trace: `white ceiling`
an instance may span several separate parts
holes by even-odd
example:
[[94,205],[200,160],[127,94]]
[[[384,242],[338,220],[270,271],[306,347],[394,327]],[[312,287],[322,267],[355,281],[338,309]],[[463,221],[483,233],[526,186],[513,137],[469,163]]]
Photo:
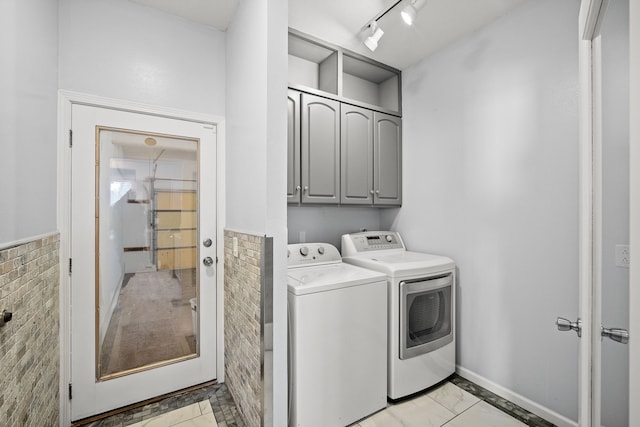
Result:
[[373,53],[366,48],[358,38],[360,30],[387,8],[394,4],[397,0],[289,0],[289,26],[303,32],[364,55],[400,69],[405,69],[445,46],[475,31],[501,16],[525,0],[427,0],[425,5],[418,13],[416,21],[412,27],[406,26],[400,16],[400,11],[410,0],[404,0],[378,21],[378,25],[383,29],[384,33],[377,50]]
[[[373,54],[358,39],[359,30],[398,0],[289,0],[289,26],[307,34],[370,57],[400,69],[405,69],[445,46],[478,29],[506,13],[525,0],[427,0],[425,5],[419,12],[414,26],[408,27],[401,20],[400,11],[410,0],[404,0],[378,21],[385,33]],[[187,19],[225,31],[231,21],[239,0],[131,0],[137,3],[160,9]]]
[[225,31],[230,23],[236,8],[240,0],[137,0],[130,0],[136,3],[159,9],[171,14],[177,15],[195,22],[213,27],[221,31]]

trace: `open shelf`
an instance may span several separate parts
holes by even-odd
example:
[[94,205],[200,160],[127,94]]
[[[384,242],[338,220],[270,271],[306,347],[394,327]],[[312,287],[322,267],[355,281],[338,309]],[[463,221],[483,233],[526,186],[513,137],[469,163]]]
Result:
[[290,28],[288,39],[288,79],[290,88],[378,111],[401,117],[401,71],[361,55],[324,42]]
[[315,42],[290,33],[289,38],[288,73],[290,83],[296,85],[300,85],[332,94],[338,96],[338,51],[322,45]]
[[342,97],[381,107],[388,110],[396,111],[400,111],[400,89],[399,84],[400,82],[399,73],[391,68],[367,61],[367,60],[344,53],[343,57],[342,80]]

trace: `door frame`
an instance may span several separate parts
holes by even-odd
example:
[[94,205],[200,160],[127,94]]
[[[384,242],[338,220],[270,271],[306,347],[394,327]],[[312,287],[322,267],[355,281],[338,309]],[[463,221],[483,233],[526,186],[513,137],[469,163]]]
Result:
[[[640,362],[640,332],[640,263],[630,262],[630,296],[629,300],[630,308],[629,330],[630,334],[629,349],[630,353],[629,360],[637,363],[630,363],[630,385],[629,398],[630,402],[640,402]],[[630,119],[630,247],[640,248],[640,166],[640,121]],[[640,0],[629,0],[630,76],[640,76]],[[630,77],[630,117],[640,117],[640,82]],[[629,418],[630,425],[640,425],[640,407],[636,405],[630,405]]]
[[[594,38],[597,34],[601,12],[605,11],[609,0],[582,0],[580,5],[579,26],[579,69],[580,79],[579,122],[580,205],[579,220],[579,278],[580,296],[579,307],[583,337],[580,341],[579,372],[579,425],[583,427],[600,426],[600,420],[600,349],[600,327],[601,311],[598,305],[600,290],[596,283],[599,273],[593,269],[599,265],[595,258],[599,256],[598,242],[599,220],[602,215],[599,183],[601,147],[600,120],[601,85],[599,80],[594,80],[593,66],[598,67],[601,46]],[[630,119],[630,246],[640,247],[640,167],[640,125]],[[640,26],[640,0],[629,0],[630,14],[630,76],[640,74]],[[640,330],[640,265],[630,262],[629,330],[631,337]],[[629,401],[633,402],[640,398],[640,366],[630,363]],[[630,118],[640,114],[640,84],[630,77]],[[629,404],[629,425],[640,424],[640,407]],[[640,359],[640,347],[633,338],[629,340],[630,361]]]
[[224,258],[224,249],[225,199],[225,117],[175,109],[63,90],[58,90],[57,179],[57,223],[60,236],[59,260],[60,270],[59,304],[60,316],[60,382],[59,386],[60,406],[59,422],[61,426],[68,426],[71,422],[71,404],[68,387],[71,381],[71,328],[70,279],[68,261],[70,257],[71,187],[69,178],[71,171],[71,153],[69,143],[72,120],[71,113],[72,105],[77,104],[194,122],[216,126],[216,172],[217,178],[216,191],[217,197],[216,252],[219,259],[216,271],[216,330],[216,360],[217,382],[224,383]]

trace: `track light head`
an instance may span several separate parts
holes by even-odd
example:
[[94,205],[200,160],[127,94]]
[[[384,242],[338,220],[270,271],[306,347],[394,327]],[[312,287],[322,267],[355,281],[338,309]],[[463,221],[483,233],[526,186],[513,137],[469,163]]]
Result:
[[384,31],[378,26],[377,21],[374,20],[366,27],[362,30],[361,35],[361,39],[367,48],[373,52],[377,49],[379,40],[380,40],[384,33]]
[[427,0],[410,0],[409,4],[405,6],[401,12],[401,16],[405,23],[410,26],[414,23],[417,16],[417,12],[423,7]]

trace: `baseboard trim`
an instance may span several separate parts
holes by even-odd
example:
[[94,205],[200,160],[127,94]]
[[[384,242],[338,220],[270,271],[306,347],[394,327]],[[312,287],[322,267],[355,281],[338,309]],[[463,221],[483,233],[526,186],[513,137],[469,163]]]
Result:
[[530,412],[537,415],[559,427],[578,427],[578,423],[527,398],[487,379],[466,368],[456,365],[456,372],[457,374],[509,401],[516,404]]

